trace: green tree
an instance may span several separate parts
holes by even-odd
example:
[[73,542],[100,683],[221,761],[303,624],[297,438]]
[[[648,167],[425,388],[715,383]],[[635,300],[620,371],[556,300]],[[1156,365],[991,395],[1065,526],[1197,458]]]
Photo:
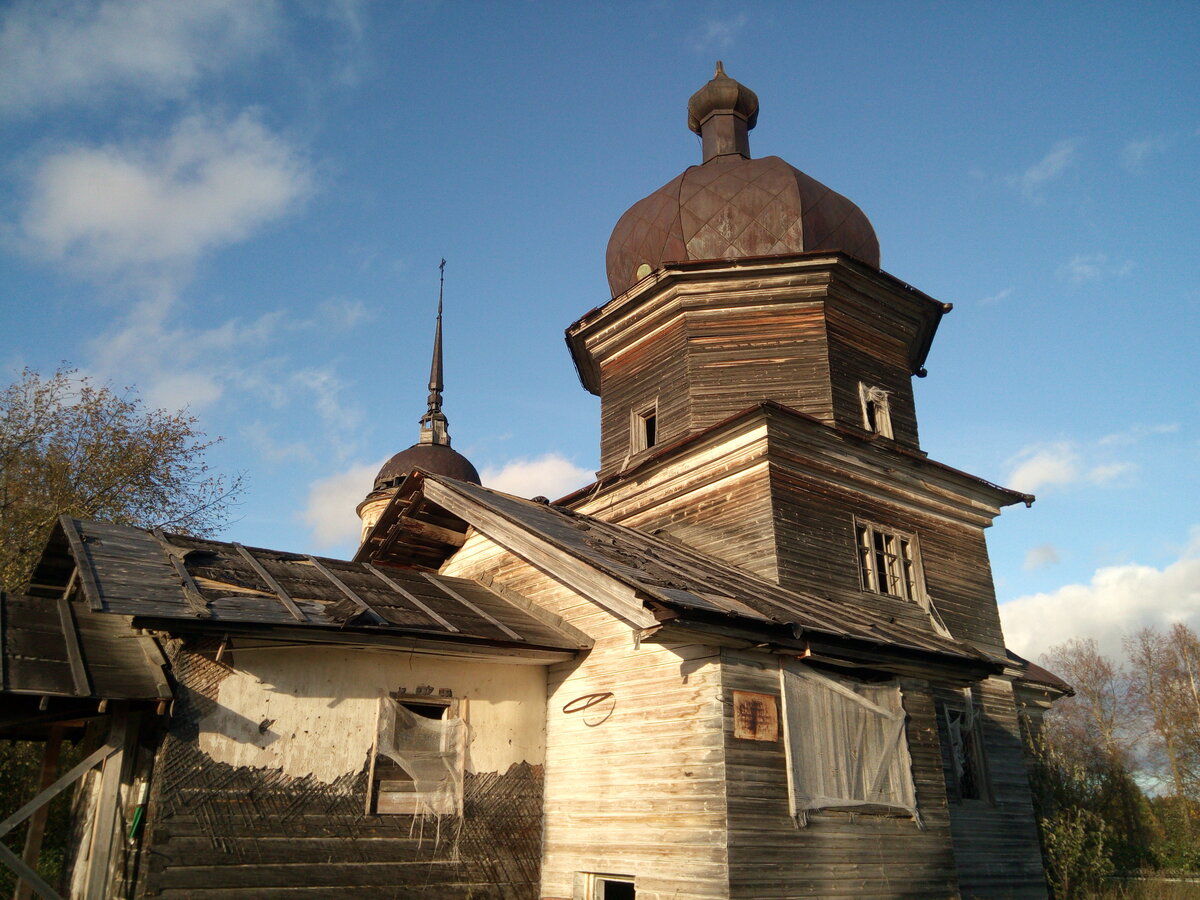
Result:
[[187,413],[146,408],[132,389],[119,393],[106,386],[98,386],[72,369],[60,368],[48,379],[29,369],[0,393],[0,588],[14,592],[24,585],[56,519],[62,514],[202,535],[210,534],[224,524],[243,487],[242,475],[230,477],[212,473],[205,461],[205,452],[216,443],[196,428],[197,419]]

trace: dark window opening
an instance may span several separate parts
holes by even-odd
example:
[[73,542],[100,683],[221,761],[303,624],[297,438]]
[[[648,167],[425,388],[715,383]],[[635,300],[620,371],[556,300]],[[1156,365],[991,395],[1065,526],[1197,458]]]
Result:
[[648,449],[656,444],[656,415],[653,413],[643,416],[645,441],[645,445]]
[[983,750],[979,722],[972,701],[968,698],[962,707],[947,704],[943,706],[943,714],[947,733],[950,762],[951,794],[959,800],[987,800],[988,796]]
[[865,406],[865,410],[868,428],[869,431],[876,432],[879,430],[877,421],[876,404],[874,400],[867,399]]
[[603,879],[599,882],[600,889],[596,900],[635,900],[636,896],[634,883],[630,881],[623,881]]

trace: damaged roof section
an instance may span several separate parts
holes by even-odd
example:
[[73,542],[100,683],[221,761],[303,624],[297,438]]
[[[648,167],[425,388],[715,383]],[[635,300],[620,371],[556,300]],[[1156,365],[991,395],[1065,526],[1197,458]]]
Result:
[[[869,607],[796,592],[711,558],[672,539],[605,522],[563,507],[530,501],[444,477],[417,472],[404,482],[409,497],[420,496],[521,556],[543,551],[540,562],[530,559],[557,577],[571,579],[570,562],[555,572],[556,559],[576,560],[621,585],[659,622],[687,623],[698,630],[729,626],[782,634],[819,636],[861,646],[933,655],[994,668],[1003,664],[966,643],[938,634],[931,623],[928,629],[886,620]],[[404,540],[394,539],[371,554],[377,560],[404,559]],[[397,496],[394,508],[410,501]]]
[[239,626],[268,626],[315,640],[329,632],[402,636],[464,644],[497,644],[534,649],[573,652],[591,645],[586,636],[551,615],[472,580],[442,576],[433,572],[350,562],[149,531],[135,527],[63,518],[56,533],[57,545],[67,548],[78,567],[82,591],[90,611],[133,617],[140,622],[176,626],[185,621],[198,630],[225,630]]

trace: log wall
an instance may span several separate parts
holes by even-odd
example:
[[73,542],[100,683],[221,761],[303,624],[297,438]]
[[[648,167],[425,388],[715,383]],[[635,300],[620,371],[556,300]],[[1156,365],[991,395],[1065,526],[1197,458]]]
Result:
[[[330,753],[373,733],[373,716],[354,730],[344,726],[322,735],[277,730],[285,717],[257,719],[220,704],[222,683],[231,677],[233,667],[213,660],[213,647],[175,645],[172,651],[173,669],[178,683],[174,714],[156,761],[139,882],[139,896],[168,898],[269,896],[310,897],[536,898],[541,848],[543,769],[539,762],[513,762],[501,771],[468,771],[465,780],[463,817],[376,816],[365,813],[369,748],[347,772],[335,777],[299,773],[300,755],[289,755],[282,744],[329,744]],[[247,720],[239,741],[276,749],[275,765],[233,764],[202,750],[216,723],[232,736],[232,716]],[[389,671],[384,659],[378,680],[359,689],[371,693],[406,685],[391,685],[406,673]],[[393,655],[410,678],[424,680],[418,661]],[[309,698],[331,710],[354,697]],[[277,705],[288,702],[289,695],[280,690],[273,699]],[[265,697],[283,686],[268,683],[260,693]],[[471,681],[470,663],[460,663],[464,680]],[[541,703],[535,703],[534,716],[540,719]]]
[[717,651],[699,646],[637,645],[632,627],[482,539],[474,538],[453,561],[454,574],[487,574],[588,633],[597,643],[582,660],[551,666],[547,718],[545,821],[542,897],[571,899],[582,872],[635,877],[638,900],[696,900],[728,897],[722,724],[724,713]]

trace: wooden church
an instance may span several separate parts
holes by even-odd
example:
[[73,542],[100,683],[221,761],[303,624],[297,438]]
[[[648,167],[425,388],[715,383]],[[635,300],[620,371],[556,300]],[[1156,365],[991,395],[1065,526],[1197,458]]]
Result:
[[598,480],[553,503],[485,489],[471,463],[451,448],[442,402],[440,313],[421,441],[387,462],[360,507],[364,537],[354,560],[336,560],[63,518],[26,592],[3,600],[0,735],[47,739],[85,732],[87,757],[12,819],[38,816],[48,793],[76,790],[77,825],[68,881],[49,886],[9,849],[0,853],[41,897],[350,897],[564,900],[717,900],[721,898],[1027,898],[1047,895],[1019,730],[1022,712],[1035,715],[1069,687],[1005,651],[983,532],[1004,506],[1033,500],[928,458],[920,447],[912,390],[946,306],[880,269],[878,239],[855,204],[778,158],[749,155],[759,100],[719,68],[688,104],[689,126],[702,137],[703,161],[631,207],[615,226],[606,257],[612,298],[568,327],[566,337],[584,388],[602,398]]

